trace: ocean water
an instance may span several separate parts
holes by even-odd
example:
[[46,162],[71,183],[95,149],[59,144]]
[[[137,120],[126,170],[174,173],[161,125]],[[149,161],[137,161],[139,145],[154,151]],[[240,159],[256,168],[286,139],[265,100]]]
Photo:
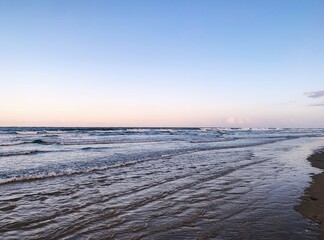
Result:
[[306,158],[315,150],[324,146],[324,129],[257,129],[195,128],[0,128],[0,239],[315,239],[320,232],[314,223],[308,221],[292,209],[311,180],[311,175],[321,171],[310,166]]

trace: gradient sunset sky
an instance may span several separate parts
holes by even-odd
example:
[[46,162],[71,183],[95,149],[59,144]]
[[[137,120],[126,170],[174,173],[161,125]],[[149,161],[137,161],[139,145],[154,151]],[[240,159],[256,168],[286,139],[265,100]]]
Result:
[[212,126],[235,127],[324,127],[324,0],[273,0],[265,1],[217,0],[209,1],[171,0],[129,1],[121,0],[91,1],[71,0],[35,1],[0,0],[0,126]]

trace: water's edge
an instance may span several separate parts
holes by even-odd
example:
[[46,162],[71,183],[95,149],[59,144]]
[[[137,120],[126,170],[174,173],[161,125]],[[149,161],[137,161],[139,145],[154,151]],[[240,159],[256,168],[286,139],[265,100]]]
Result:
[[[304,194],[301,198],[301,202],[293,208],[305,217],[305,218],[309,219],[318,225],[318,226],[323,232],[319,237],[319,239],[324,239],[324,192],[322,191],[324,188],[324,172],[320,173],[312,176],[312,181],[310,186],[306,188]],[[310,155],[307,159],[311,164],[312,166],[324,170],[324,148],[314,151],[312,155]]]

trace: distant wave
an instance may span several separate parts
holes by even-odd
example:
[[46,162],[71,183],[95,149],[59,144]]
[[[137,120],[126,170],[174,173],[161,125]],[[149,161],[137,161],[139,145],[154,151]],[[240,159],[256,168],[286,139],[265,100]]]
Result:
[[10,141],[3,141],[5,142],[0,142],[0,146],[11,146],[18,145],[26,143],[25,141],[14,141],[8,142]]
[[88,145],[107,144],[120,144],[139,143],[154,143],[170,141],[182,141],[178,139],[163,139],[159,140],[145,139],[140,139],[136,140],[99,140],[95,141],[91,140],[82,140],[66,141],[60,142],[56,144],[67,145]]
[[45,153],[50,151],[31,150],[27,150],[25,151],[20,151],[4,152],[0,152],[0,157],[18,156],[19,155],[30,155],[32,154]]
[[100,150],[107,149],[111,149],[111,147],[85,147],[81,148],[81,150],[86,150],[84,151],[91,150]]
[[[147,131],[154,131],[149,129],[127,129],[123,129],[125,136],[113,137],[104,133],[103,136],[101,130],[94,130],[92,134],[84,133],[72,134],[72,136],[67,136],[64,134],[60,136],[46,133],[42,135],[32,135],[37,136],[36,138],[29,135],[21,135],[25,137],[6,138],[0,140],[0,147],[12,146],[26,144],[55,145],[86,145],[109,144],[122,144],[145,143],[174,142],[182,141],[192,143],[205,143],[220,142],[234,140],[238,138],[256,138],[263,137],[271,139],[271,138],[284,137],[288,139],[299,137],[316,137],[323,136],[323,133],[311,132],[305,132],[294,130],[294,132],[290,132],[284,129],[282,130],[267,128],[261,129],[237,129],[213,128],[189,129],[180,129],[182,130],[168,128],[166,129],[153,129],[158,132],[152,132],[148,135]],[[133,134],[142,133],[137,136],[131,137],[127,137],[127,134]],[[166,137],[165,133],[171,135]]]
[[49,142],[39,139],[37,139],[33,141],[30,143],[41,144],[51,144],[53,143]]
[[37,140],[23,141],[20,140],[16,141],[18,140],[14,141],[10,141],[12,142],[8,141],[0,142],[0,146],[10,146],[26,144],[47,144],[45,145],[56,143],[54,142],[49,142],[39,139],[35,139]]
[[39,133],[36,131],[18,131],[14,133],[17,133],[15,134],[26,135],[35,135]]
[[16,141],[8,142],[10,141],[0,142],[0,146],[10,146],[26,144],[33,144],[50,145],[54,144],[61,145],[88,145],[109,144],[121,144],[142,143],[154,143],[170,141],[183,141],[179,139],[159,139],[155,140],[149,139],[126,140],[123,139],[117,140],[100,139],[98,140],[84,140],[80,139],[68,140],[57,140],[47,141],[40,139],[35,139],[37,140],[23,141]]

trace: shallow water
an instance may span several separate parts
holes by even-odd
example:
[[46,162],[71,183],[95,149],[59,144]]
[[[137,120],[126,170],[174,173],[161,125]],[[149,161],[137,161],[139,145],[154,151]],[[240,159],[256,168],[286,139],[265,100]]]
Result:
[[315,239],[320,232],[315,225],[301,217],[293,208],[310,180],[310,173],[316,173],[320,170],[311,167],[306,158],[314,150],[324,145],[324,129],[222,129],[218,128],[188,129],[137,129],[113,128],[109,129],[51,128],[0,128],[0,233],[1,239],[192,239]]

